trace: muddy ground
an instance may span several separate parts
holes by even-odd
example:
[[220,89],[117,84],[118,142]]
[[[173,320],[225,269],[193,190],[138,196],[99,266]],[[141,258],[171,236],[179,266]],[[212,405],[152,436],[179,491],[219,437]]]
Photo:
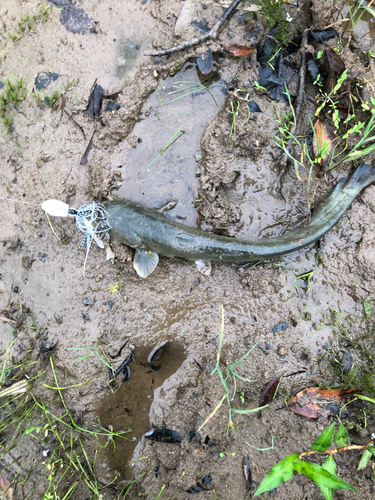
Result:
[[[103,250],[91,248],[83,277],[85,252],[73,220],[46,217],[39,204],[49,198],[61,200],[73,207],[123,196],[156,208],[174,199],[178,204],[167,216],[205,230],[236,237],[274,237],[304,221],[307,215],[307,187],[290,168],[283,182],[283,200],[275,196],[272,189],[279,170],[280,153],[272,140],[278,132],[277,118],[291,110],[284,101],[273,101],[252,83],[258,80],[256,51],[240,59],[228,52],[229,44],[253,45],[267,29],[267,19],[259,12],[244,18],[244,5],[240,4],[217,38],[169,56],[144,56],[146,50],[173,46],[211,28],[230,2],[149,0],[125,1],[54,0],[50,2],[2,0],[0,7],[0,82],[24,78],[28,96],[16,107],[7,108],[10,130],[1,122],[0,155],[1,198],[0,315],[14,322],[1,321],[1,353],[8,371],[2,375],[2,386],[39,375],[30,385],[29,403],[43,401],[51,412],[42,420],[40,405],[20,427],[8,426],[1,434],[3,476],[13,483],[13,498],[62,498],[78,482],[69,499],[99,498],[87,485],[87,477],[105,499],[124,498],[124,484],[141,476],[125,498],[157,498],[187,499],[196,492],[188,489],[203,481],[202,498],[231,500],[251,497],[272,466],[289,454],[303,452],[336,417],[324,411],[317,420],[300,417],[287,409],[288,398],[308,386],[351,388],[373,397],[374,343],[374,305],[365,317],[364,302],[375,293],[375,186],[370,186],[326,236],[312,247],[278,260],[254,265],[213,264],[211,276],[200,275],[192,262],[162,258],[155,272],[144,281],[133,270],[133,251],[113,241],[116,262],[106,261]],[[341,22],[335,26],[341,36],[326,42],[333,49],[341,38],[340,53],[354,81],[360,83],[363,103],[372,95],[375,64],[368,51],[375,52],[373,19],[367,13],[354,29]],[[221,327],[221,303],[225,312],[222,363],[232,364],[259,342],[238,371],[247,381],[240,380],[232,407],[244,410],[257,407],[261,388],[273,377],[282,377],[277,397],[263,411],[250,414],[232,414],[235,430],[230,429],[227,403],[195,434],[223,397],[223,388],[217,375],[209,376],[216,363]],[[374,498],[373,459],[365,469],[357,471],[360,451],[337,454],[338,475],[357,488],[358,492],[338,490],[334,498]],[[353,444],[368,444],[375,425],[373,404],[350,403],[344,421]],[[101,426],[128,433],[129,442],[117,437],[104,450],[83,436],[84,455],[76,434],[70,450],[67,421],[92,430],[99,417]],[[303,476],[297,476],[264,496],[292,500],[323,498],[317,485]],[[112,363],[116,369],[134,345],[134,360],[130,366],[130,381],[108,385],[108,369],[98,355],[115,355],[128,339],[129,343]],[[312,2],[312,28],[322,28],[348,15],[344,1],[331,10],[331,2]],[[120,94],[103,102],[101,114],[95,119],[86,111],[90,89],[96,78],[107,94],[122,89]],[[307,114],[315,115],[317,90],[308,74],[299,134],[312,136]],[[195,61],[211,47],[216,71],[207,91]],[[308,7],[288,4],[290,39],[300,36]],[[152,428],[178,431],[182,443],[153,442],[142,435]],[[318,175],[312,179],[313,206],[329,191],[328,178]],[[47,6],[47,17],[20,31],[20,16],[37,15]],[[148,364],[147,356],[158,343],[171,341],[159,360]],[[247,102],[235,95],[242,88],[262,110],[248,115]],[[247,455],[252,465],[252,483],[248,491],[241,463]],[[7,423],[16,406],[2,399],[1,420]],[[45,102],[57,92],[70,116]],[[169,94],[190,85],[182,82],[197,82],[192,95]],[[79,164],[95,128],[94,144],[84,165]],[[185,132],[154,162],[175,131]],[[37,90],[36,75],[47,73],[48,86]],[[345,351],[353,359],[348,371],[343,370],[340,361]],[[309,39],[308,53],[314,55],[322,48]],[[290,59],[298,75],[300,55],[297,51]],[[67,457],[77,451],[77,471]],[[50,357],[39,354],[57,343]],[[339,175],[347,174],[354,165],[346,164]],[[97,450],[94,475],[86,461],[93,462]],[[170,95],[182,97],[168,107]],[[291,83],[290,92],[295,97],[299,87]],[[311,280],[296,278],[314,271]],[[180,12],[190,6],[186,21]],[[231,111],[237,111],[235,131]],[[244,36],[258,29],[255,39]],[[62,387],[64,407],[56,386]],[[285,321],[285,329],[274,328]]]

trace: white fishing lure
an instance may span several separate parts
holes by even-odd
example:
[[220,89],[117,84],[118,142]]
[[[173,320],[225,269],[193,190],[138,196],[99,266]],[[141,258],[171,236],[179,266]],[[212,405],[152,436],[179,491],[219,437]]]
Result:
[[69,207],[70,206],[65,203],[58,200],[50,199],[51,200],[47,200],[42,203],[42,209],[50,215],[52,216],[67,217],[69,216]]

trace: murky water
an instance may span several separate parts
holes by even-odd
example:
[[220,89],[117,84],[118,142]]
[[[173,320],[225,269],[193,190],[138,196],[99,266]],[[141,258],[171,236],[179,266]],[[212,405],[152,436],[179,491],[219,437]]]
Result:
[[[371,39],[373,43],[375,32],[375,18],[369,12],[364,9],[358,9],[356,12],[356,6],[361,2],[357,2],[354,0],[345,0],[344,2],[340,2],[337,7],[338,11],[338,19],[342,18],[351,19],[349,22],[342,24],[349,33],[352,28],[355,36],[357,36],[363,50],[369,50],[371,43]],[[367,3],[363,2],[364,6]],[[371,9],[374,9],[373,4]]]
[[150,431],[150,423],[149,414],[155,390],[177,371],[186,357],[183,347],[174,341],[167,346],[160,359],[152,364],[148,363],[147,359],[152,349],[141,347],[136,347],[134,353],[135,358],[130,367],[130,379],[121,385],[117,391],[96,403],[96,409],[101,425],[107,427],[111,425],[114,429],[133,430],[126,435],[130,441],[120,439],[116,440],[116,449],[115,453],[110,449],[101,450],[100,462],[105,464],[111,471],[116,471],[120,474],[119,480],[129,480],[132,476],[132,468],[129,464],[132,458],[134,449],[145,432]]
[[173,200],[177,201],[177,206],[166,215],[189,225],[195,225],[197,216],[195,206],[197,183],[195,172],[201,155],[200,146],[200,139],[209,122],[213,119],[223,104],[225,97],[223,84],[217,81],[206,87],[200,81],[195,64],[187,63],[175,77],[169,77],[164,81],[159,80],[159,84],[143,106],[141,120],[134,128],[132,137],[122,144],[115,155],[116,166],[123,164],[122,171],[123,185],[115,195],[155,208]]

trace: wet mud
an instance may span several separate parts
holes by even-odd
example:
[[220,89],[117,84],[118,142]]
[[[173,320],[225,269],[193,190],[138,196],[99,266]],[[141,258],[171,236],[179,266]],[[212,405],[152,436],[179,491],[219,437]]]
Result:
[[[67,463],[59,439],[71,416],[78,425],[93,430],[95,425],[128,432],[129,442],[115,436],[116,451],[106,437],[85,443],[91,465],[98,449],[95,471],[101,498],[116,499],[129,481],[138,478],[127,498],[156,498],[164,486],[160,498],[186,500],[202,486],[201,497],[233,500],[252,496],[272,466],[287,455],[309,449],[311,444],[335,418],[327,413],[312,421],[288,411],[285,401],[306,387],[354,387],[368,395],[372,394],[374,359],[374,292],[375,186],[367,188],[330,232],[311,247],[273,262],[231,265],[214,263],[211,276],[202,276],[191,262],[162,258],[152,276],[142,281],[133,268],[134,252],[114,241],[115,262],[105,261],[104,252],[94,246],[89,251],[84,275],[85,249],[80,249],[82,238],[72,219],[46,218],[39,203],[52,197],[73,207],[123,196],[157,209],[172,199],[178,203],[166,216],[207,231],[238,237],[274,237],[303,223],[308,217],[307,183],[298,179],[292,165],[283,181],[284,200],[275,197],[272,188],[279,172],[280,153],[273,140],[279,129],[278,118],[291,111],[285,100],[272,100],[253,84],[259,77],[256,53],[237,59],[228,50],[230,44],[258,43],[268,24],[260,14],[245,16],[242,3],[217,38],[170,56],[145,57],[144,50],[169,47],[200,34],[224,12],[221,4],[202,3],[180,18],[181,9],[189,2],[56,0],[49,2],[3,0],[0,7],[0,82],[23,77],[28,97],[9,109],[10,133],[0,123],[0,221],[0,317],[0,352],[9,370],[4,386],[16,380],[41,376],[30,386],[34,399],[47,403],[55,422],[33,420],[12,449],[1,455],[0,463],[16,486],[14,498],[44,498],[51,475],[47,460]],[[220,341],[222,303],[225,313],[221,366],[236,362],[258,343],[238,371],[242,377],[231,404],[241,411],[257,407],[261,390],[271,378],[282,377],[278,394],[262,412],[232,415],[234,430],[228,429],[229,413],[225,402],[201,428],[223,397],[223,387],[217,374],[212,376]],[[353,31],[339,31],[345,42],[338,48],[354,80],[371,82],[375,74],[374,59],[362,54],[374,48],[373,20],[366,14]],[[334,497],[347,499],[375,497],[371,466],[358,472],[359,452],[337,454],[338,475],[358,488],[358,492],[339,490]],[[114,388],[109,387],[106,353],[116,354],[127,339],[135,346],[135,358],[130,367],[130,380]],[[347,429],[354,444],[369,443],[374,427],[374,410],[356,403],[348,406]],[[317,486],[301,475],[264,495],[291,500],[322,498]],[[313,2],[312,27],[319,30],[345,16],[348,8],[327,9],[328,2]],[[308,75],[300,134],[312,136],[308,115],[314,116],[316,91]],[[87,110],[90,90],[95,80],[108,93],[122,92],[103,101],[101,114],[94,118]],[[211,47],[217,72],[207,85],[194,62]],[[51,7],[46,20],[24,30],[16,42],[7,35],[18,33],[20,16],[40,15],[40,7]],[[151,428],[176,430],[182,438],[181,443],[150,441],[142,435]],[[312,177],[310,206],[315,207],[331,186],[318,175]],[[290,37],[301,36],[304,22],[301,11],[289,3],[287,8],[292,18]],[[172,342],[152,368],[146,360],[154,346],[167,340]],[[76,500],[92,496],[80,468],[78,485],[70,497]],[[344,351],[351,356],[354,369],[348,373],[336,367]],[[243,472],[243,456],[250,457],[253,483],[249,486]],[[48,105],[55,91],[65,98],[65,111]],[[64,476],[57,489],[62,499],[73,484]],[[87,472],[87,466],[77,438],[72,445]],[[95,129],[93,143],[84,166],[79,164]],[[41,346],[56,344],[50,356],[40,357]],[[14,408],[7,403],[0,411],[2,423]],[[299,55],[290,55],[290,67],[299,72]],[[363,84],[361,100],[370,101],[371,88]],[[262,112],[248,112],[248,99],[254,100]],[[164,150],[179,128],[185,132]],[[11,437],[5,428],[0,435],[6,445]],[[372,310],[365,314],[364,303],[370,296]],[[60,463],[55,463],[56,478],[61,478]],[[351,167],[345,163],[339,175],[347,174]],[[180,96],[184,85],[190,95]],[[337,48],[335,38],[326,45]],[[318,51],[311,41],[310,54]]]
[[153,362],[148,361],[150,350],[142,346],[139,350],[135,345],[134,354],[134,360],[130,366],[130,379],[125,382],[112,394],[103,398],[96,403],[96,413],[102,425],[131,430],[125,437],[130,441],[120,440],[117,444],[117,451],[114,455],[110,448],[104,457],[99,454],[99,463],[105,462],[109,477],[105,478],[110,482],[113,471],[119,473],[122,480],[131,480],[133,475],[132,466],[132,460],[134,449],[145,433],[150,430],[150,419],[149,414],[155,391],[163,384],[165,380],[175,375],[178,381],[178,372],[185,358],[182,346],[171,342],[166,348],[161,357]]

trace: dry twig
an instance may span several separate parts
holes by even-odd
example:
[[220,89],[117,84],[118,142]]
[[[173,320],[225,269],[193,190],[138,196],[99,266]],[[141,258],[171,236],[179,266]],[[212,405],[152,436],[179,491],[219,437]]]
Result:
[[228,17],[242,0],[234,0],[230,6],[219,20],[210,31],[198,37],[192,39],[177,46],[167,49],[159,51],[158,50],[152,51],[147,51],[143,54],[151,56],[160,56],[170,54],[179,51],[197,44],[202,41],[208,39],[217,39],[218,31],[221,26]]

